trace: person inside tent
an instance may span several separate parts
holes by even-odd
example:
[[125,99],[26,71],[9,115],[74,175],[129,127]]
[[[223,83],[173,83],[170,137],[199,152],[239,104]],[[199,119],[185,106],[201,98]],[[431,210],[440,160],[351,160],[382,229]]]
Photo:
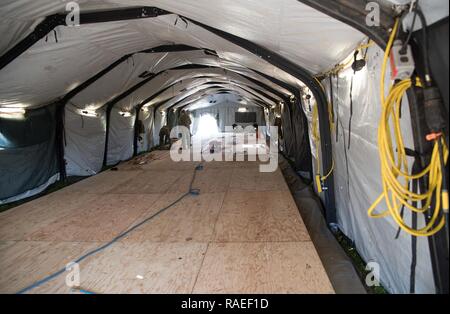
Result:
[[[179,126],[183,126],[187,128],[189,131],[190,136],[193,136],[190,134],[191,124],[192,122],[188,111],[184,110],[182,110],[180,114],[179,121]],[[182,139],[183,145],[181,146],[185,149],[187,149],[189,147],[189,143],[190,141],[183,136],[182,135]]]
[[160,144],[161,148],[163,146],[170,145],[170,131],[171,131],[168,125],[166,124],[161,128],[159,134],[160,140]]
[[191,124],[192,122],[190,118],[189,114],[186,110],[182,110],[179,119],[179,125],[188,128],[190,131]]

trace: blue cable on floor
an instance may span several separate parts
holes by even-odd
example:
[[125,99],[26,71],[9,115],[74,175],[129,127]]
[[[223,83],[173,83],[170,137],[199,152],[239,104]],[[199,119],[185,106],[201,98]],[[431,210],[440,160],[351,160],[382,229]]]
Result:
[[[175,205],[187,196],[192,195],[196,196],[200,194],[200,189],[193,189],[192,187],[196,177],[196,172],[203,170],[203,165],[201,164],[195,167],[193,176],[189,186],[189,191],[181,196],[173,202],[167,206],[161,209],[156,213],[140,222],[117,236],[113,240],[85,254],[74,261],[74,263],[79,263],[85,259],[107,248],[126,236],[138,228],[162,213]],[[36,282],[29,286],[18,291],[17,294],[22,294],[27,292],[57,277],[66,271],[65,267],[48,276],[43,279]]]

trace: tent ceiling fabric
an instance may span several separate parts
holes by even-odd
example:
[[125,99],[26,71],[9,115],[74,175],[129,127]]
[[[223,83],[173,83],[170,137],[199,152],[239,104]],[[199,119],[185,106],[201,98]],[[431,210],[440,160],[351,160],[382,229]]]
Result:
[[[215,94],[206,96],[186,106],[186,110],[187,109],[191,111],[219,105],[226,103],[227,104],[240,104],[246,107],[262,107],[254,103],[249,99],[245,97],[235,94],[228,93],[226,94]],[[242,101],[238,100],[242,99]]]
[[[183,81],[169,89],[151,101],[145,104],[146,107],[161,103],[170,99],[173,98],[173,100],[167,102],[167,108],[174,102],[178,101],[178,97],[182,97],[189,92],[193,93],[195,88],[204,88],[206,84],[210,84],[216,82],[224,86],[229,87],[239,85],[235,83],[230,81],[223,77],[215,76],[217,77],[206,78],[202,78],[190,79]],[[265,101],[270,104],[272,101],[266,98],[257,91],[252,91]],[[249,85],[257,89],[258,87],[251,84]],[[246,86],[245,82],[240,82],[240,84]],[[282,99],[278,99],[278,101],[282,101]],[[131,105],[135,104],[132,101]],[[277,97],[275,94],[273,97]],[[241,87],[244,89],[246,87]],[[127,101],[124,102],[127,103]]]
[[246,96],[251,99],[258,99],[263,102],[267,104],[274,104],[274,103],[262,96],[262,98],[257,96],[253,95],[239,86],[223,83],[225,84],[219,84],[211,86],[200,85],[193,88],[187,91],[176,94],[178,95],[167,101],[160,108],[164,110],[172,107],[177,108],[181,106],[179,105],[184,99],[193,95],[211,90],[218,86],[226,89],[235,91],[242,95]]
[[[200,90],[193,94],[187,97],[183,100],[174,106],[173,109],[177,109],[190,105],[192,105],[197,102],[200,101],[208,96],[211,96],[218,93],[222,91],[226,91],[233,94],[237,96],[244,97],[250,102],[257,104],[262,107],[263,105],[256,101],[256,100],[253,96],[253,98],[246,93],[231,90],[228,88],[216,87],[218,88],[211,88],[204,90]],[[166,106],[165,106],[160,109],[163,110],[167,109]]]
[[[328,69],[345,58],[365,37],[362,33],[296,0],[248,0],[244,2],[239,0],[216,0],[213,7],[208,0],[179,0],[175,1],[159,0],[108,0],[102,1],[78,0],[82,12],[140,6],[154,6],[174,13],[153,18],[85,25],[78,27],[58,27],[10,64],[0,72],[0,106],[35,108],[53,102],[124,55],[162,45],[183,44],[217,51],[219,58],[205,55],[202,51],[158,54],[134,55],[133,59],[140,59],[135,69],[126,68],[124,75],[109,81],[113,92],[107,91],[102,95],[94,93],[94,99],[88,98],[89,93],[84,93],[72,102],[83,106],[93,104],[97,106],[108,101],[107,96],[116,95],[137,79],[136,74],[144,68],[160,70],[183,64],[205,64],[248,73],[255,70],[297,87],[304,85],[295,78],[258,57],[195,24],[180,18],[178,14],[251,41],[277,53],[314,74]],[[3,36],[0,48],[1,56],[30,33],[38,23],[51,14],[64,13],[66,2],[59,0],[3,0],[0,6],[0,12],[3,18],[0,24],[0,29]],[[434,20],[448,13],[448,5],[442,9],[442,2],[431,0],[426,13]],[[385,2],[405,4],[403,0],[390,0]],[[97,82],[90,87],[94,91],[98,90]]]
[[[232,72],[219,69],[205,69],[198,71],[192,72],[192,70],[171,70],[168,74],[153,80],[139,89],[139,90],[118,102],[115,106],[123,108],[125,110],[130,110],[134,107],[142,102],[149,97],[156,94],[158,91],[171,86],[169,89],[145,104],[146,107],[159,103],[175,96],[184,90],[192,88],[200,84],[204,84],[209,82],[220,81],[224,83],[232,81],[238,82],[246,86],[251,86],[256,89],[262,91],[262,88],[242,77]],[[264,93],[281,101],[282,99],[267,90]],[[98,109],[99,107],[92,104],[89,109]],[[99,102],[100,106],[105,102]],[[74,102],[78,103],[82,104],[82,102]],[[271,85],[276,85],[270,82]]]
[[249,0],[245,1],[237,0],[214,0],[214,7],[209,0],[199,0],[195,1],[187,0],[168,1],[164,0],[115,0],[114,3],[127,3],[131,5],[150,5],[191,18],[202,23],[249,40],[278,53],[290,60],[315,73],[319,72],[334,66],[336,62],[345,58],[364,37],[361,33],[344,24],[325,15],[295,0]]
[[[255,70],[297,87],[304,86],[299,80],[240,47],[231,43],[201,27],[180,18],[179,14],[252,41],[270,49],[314,73],[330,68],[345,57],[365,38],[363,34],[295,0],[284,0],[275,2],[270,0],[232,1],[217,0],[213,8],[207,1],[127,1],[78,1],[82,11],[137,6],[154,6],[176,13],[153,18],[83,25],[78,27],[58,27],[3,69],[0,73],[0,106],[22,107],[33,108],[51,103],[125,55],[162,45],[181,44],[217,51],[218,57],[208,55],[201,51],[193,51],[147,54],[137,54],[119,66],[124,75],[102,79],[87,88],[96,91],[106,83],[112,87],[97,93],[80,93],[71,102],[79,106],[91,105],[98,106],[107,102],[109,96],[118,94],[138,79],[139,74],[145,71],[155,72],[186,64],[201,64],[220,67],[243,73],[249,73]],[[0,27],[4,34],[7,27],[17,31],[0,47],[3,53],[28,34],[23,28],[28,29],[50,14],[65,12],[65,4],[59,1],[43,0],[39,1],[15,0],[1,4],[1,13],[10,24],[1,23]],[[132,61],[133,68],[128,67]]]

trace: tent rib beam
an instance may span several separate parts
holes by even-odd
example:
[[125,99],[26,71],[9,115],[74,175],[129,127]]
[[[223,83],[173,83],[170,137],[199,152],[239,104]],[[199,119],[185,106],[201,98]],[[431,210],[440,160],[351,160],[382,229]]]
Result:
[[296,0],[315,9],[335,19],[353,27],[368,36],[377,44],[384,49],[388,40],[390,31],[394,23],[395,17],[395,12],[391,9],[382,3],[374,2],[379,5],[380,11],[380,26],[370,26],[366,23],[366,19],[370,11],[367,6],[368,1],[364,0],[323,0],[319,1],[313,0]]
[[[47,35],[58,26],[66,26],[66,14],[55,14],[47,17],[39,24],[35,28],[32,32],[4,54],[0,58],[0,70],[1,70],[21,55],[36,43]],[[88,12],[80,14],[80,25],[87,24],[102,23],[135,19],[153,18],[162,15],[173,14],[167,11],[154,7],[139,7],[137,8],[130,8],[102,11]]]

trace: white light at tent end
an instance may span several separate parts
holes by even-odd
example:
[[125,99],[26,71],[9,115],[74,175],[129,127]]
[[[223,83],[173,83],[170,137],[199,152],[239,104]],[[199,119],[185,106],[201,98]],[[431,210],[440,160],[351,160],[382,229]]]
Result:
[[243,107],[242,107],[238,109],[238,112],[247,112],[247,108]]
[[208,138],[216,136],[219,132],[216,119],[210,114],[202,115],[199,119],[197,131],[195,135],[200,137],[203,138]]

